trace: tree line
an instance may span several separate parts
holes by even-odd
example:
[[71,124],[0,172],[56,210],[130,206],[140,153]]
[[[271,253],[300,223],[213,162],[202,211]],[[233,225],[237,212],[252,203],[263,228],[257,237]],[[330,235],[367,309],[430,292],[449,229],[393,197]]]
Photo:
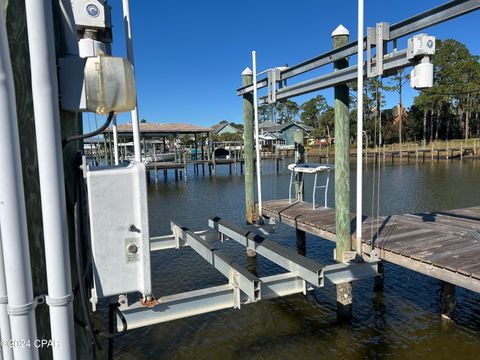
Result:
[[[364,82],[364,129],[370,143],[376,138],[376,143],[388,144],[408,141],[429,143],[436,140],[467,139],[480,136],[480,66],[479,57],[472,54],[465,45],[453,39],[436,40],[436,53],[431,57],[434,68],[434,86],[419,92],[412,104],[407,110],[403,105],[403,90],[405,85],[409,86],[409,74],[403,69],[386,78],[370,78]],[[315,128],[312,137],[329,139],[334,138],[334,111],[323,95],[318,95],[302,104],[291,100],[259,106],[259,121],[273,121],[280,124],[298,121]],[[355,142],[356,132],[356,83],[350,83],[350,120],[351,142]],[[395,93],[398,98],[398,105],[390,109],[385,109],[385,96],[386,92]]]

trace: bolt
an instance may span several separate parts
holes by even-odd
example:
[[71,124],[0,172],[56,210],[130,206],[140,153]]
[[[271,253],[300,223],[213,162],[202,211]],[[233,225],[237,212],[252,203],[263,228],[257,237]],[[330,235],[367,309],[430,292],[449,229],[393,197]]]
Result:
[[129,253],[136,254],[138,252],[138,248],[136,244],[132,243],[128,245],[127,250]]

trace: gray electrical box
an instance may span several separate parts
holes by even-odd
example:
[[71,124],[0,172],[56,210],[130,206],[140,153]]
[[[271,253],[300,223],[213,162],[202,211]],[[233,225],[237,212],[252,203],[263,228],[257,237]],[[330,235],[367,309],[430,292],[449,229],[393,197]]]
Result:
[[92,301],[94,305],[102,298],[135,292],[139,292],[145,297],[151,295],[150,243],[149,238],[148,213],[146,186],[146,169],[144,163],[126,162],[119,166],[102,166],[88,169],[86,173],[93,265],[94,288],[92,292]]

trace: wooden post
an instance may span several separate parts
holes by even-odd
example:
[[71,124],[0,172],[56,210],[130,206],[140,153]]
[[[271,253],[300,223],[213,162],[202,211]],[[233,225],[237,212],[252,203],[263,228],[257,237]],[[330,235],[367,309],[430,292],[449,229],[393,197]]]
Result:
[[184,180],[187,181],[188,174],[187,169],[188,163],[187,165],[187,160],[186,151],[184,151],[183,154],[184,173]]
[[[243,96],[243,107],[244,129],[245,175],[245,189],[246,211],[246,224],[254,224],[254,219],[255,208],[254,199],[254,142],[253,119],[254,116],[253,111],[253,93],[248,93]],[[244,86],[252,84],[253,80],[253,72],[247,67],[242,73],[242,83]]]
[[195,132],[194,137],[194,147],[195,151],[194,160],[197,160],[198,158],[198,148],[197,135]]
[[142,137],[143,149],[143,153],[145,158],[147,155],[147,151],[145,137]]
[[377,291],[382,291],[384,287],[384,266],[383,262],[379,262],[378,265],[378,275],[375,277],[374,282],[374,290]]
[[[304,144],[304,135],[303,130],[297,129],[294,134],[295,158],[295,163],[298,164],[306,162],[304,158],[305,153]],[[296,228],[296,242],[297,250],[298,254],[305,256],[306,254],[306,236],[305,231]],[[298,172],[296,175],[295,190],[296,188],[296,201],[304,201],[303,173]]]
[[104,149],[104,160],[105,164],[103,165],[108,165],[109,162],[108,157],[108,152],[106,139],[106,135],[105,133],[103,137]]
[[[338,262],[343,262],[343,252],[351,250],[350,214],[350,191],[349,180],[350,180],[349,161],[349,89],[347,85],[339,85],[334,88],[335,155],[335,197],[336,219],[336,258]],[[352,317],[352,287],[351,283],[337,285],[337,316],[340,321],[347,320]],[[349,43],[349,31],[341,25],[332,33],[333,48],[339,48]],[[334,62],[334,69],[339,70],[348,67],[348,59],[342,59]]]
[[[305,150],[304,149],[304,134],[302,130],[299,129],[295,131],[294,136],[295,158],[295,164],[305,163],[304,154]],[[295,175],[296,180],[295,184],[296,194],[296,201],[304,201],[303,174],[299,172]]]
[[455,297],[456,288],[453,284],[446,282],[442,281],[441,298],[441,315],[443,319],[450,320],[454,312],[456,303],[456,295]]

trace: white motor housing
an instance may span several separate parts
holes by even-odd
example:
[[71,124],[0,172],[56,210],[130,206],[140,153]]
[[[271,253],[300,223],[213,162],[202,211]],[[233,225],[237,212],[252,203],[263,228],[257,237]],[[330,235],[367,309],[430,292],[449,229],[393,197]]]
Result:
[[410,76],[410,83],[412,88],[417,89],[422,89],[429,88],[433,86],[433,64],[427,60],[426,62],[422,62],[413,67]]

